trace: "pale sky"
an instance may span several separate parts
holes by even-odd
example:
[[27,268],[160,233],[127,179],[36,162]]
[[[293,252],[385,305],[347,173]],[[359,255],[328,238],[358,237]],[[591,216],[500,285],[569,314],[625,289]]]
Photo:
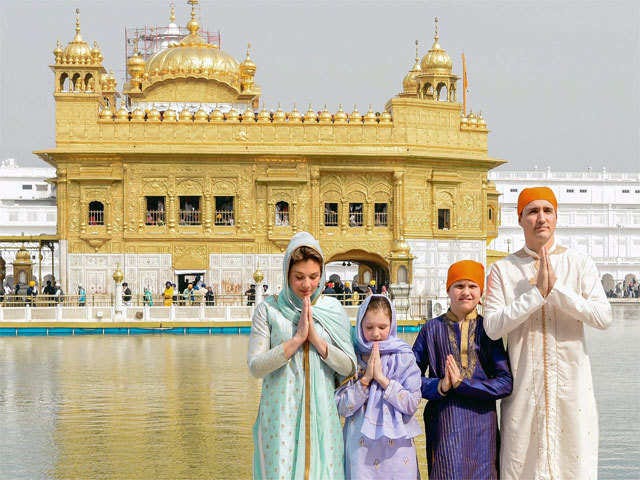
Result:
[[[462,75],[461,52],[465,52],[470,89],[468,107],[485,115],[489,129],[489,155],[509,161],[502,169],[517,170],[543,168],[578,171],[605,167],[610,171],[640,171],[640,4],[637,0],[499,1],[494,0],[436,1],[309,1],[201,0],[199,21],[204,29],[222,32],[222,49],[242,61],[249,41],[252,45],[252,57],[258,68],[255,81],[261,86],[266,107],[290,110],[295,102],[299,110],[306,110],[310,101],[317,111],[325,105],[334,113],[341,102],[348,113],[356,104],[362,113],[371,105],[380,112],[387,100],[399,92],[404,75],[413,66],[417,38],[421,57],[433,45],[434,17],[439,17],[440,43],[453,60],[455,74]],[[103,52],[105,68],[114,70],[120,90],[124,74],[124,27],[168,24],[169,0],[0,0],[0,159],[14,157],[21,165],[41,165],[31,151],[54,147],[53,71],[49,70],[57,38],[65,45],[74,38],[75,8],[81,8],[81,35],[91,46],[96,39]],[[185,26],[191,11],[185,0],[176,0],[176,23]]]

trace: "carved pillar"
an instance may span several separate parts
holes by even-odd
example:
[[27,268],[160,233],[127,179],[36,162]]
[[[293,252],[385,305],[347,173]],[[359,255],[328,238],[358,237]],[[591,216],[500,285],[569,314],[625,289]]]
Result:
[[393,210],[393,216],[394,220],[393,225],[393,235],[394,239],[400,239],[404,233],[404,227],[403,223],[404,213],[403,184],[404,171],[394,171],[393,178],[393,196],[395,207]]
[[203,195],[203,204],[201,208],[201,213],[203,217],[204,221],[203,223],[205,232],[210,233],[212,229],[212,213],[213,195],[209,194]]
[[321,225],[321,214],[324,215],[324,208],[321,208],[321,203],[322,199],[320,197],[319,181],[320,175],[318,167],[312,167],[311,172],[311,210],[312,214],[311,223],[314,235],[318,235]]
[[[298,223],[296,215],[297,207],[297,203],[299,203],[295,200],[291,202],[291,205],[289,209],[289,221],[292,226],[293,232],[294,234],[298,232]],[[317,212],[315,209],[316,214],[317,216]]]
[[371,202],[368,198],[363,206],[366,213],[363,220],[364,222],[366,232],[371,232],[373,228],[375,221],[375,215],[374,208],[375,202]]
[[266,213],[267,221],[267,233],[270,237],[273,233],[274,220],[275,210],[275,203],[273,199],[269,199],[267,203],[267,215]]
[[175,224],[176,213],[175,202],[176,204],[175,194],[169,192],[168,197],[167,219],[167,223],[169,228],[169,231],[173,232],[175,231],[176,223]]

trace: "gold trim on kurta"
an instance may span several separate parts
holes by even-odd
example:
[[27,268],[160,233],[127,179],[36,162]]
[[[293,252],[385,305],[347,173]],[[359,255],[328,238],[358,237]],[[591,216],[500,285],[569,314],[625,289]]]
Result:
[[[475,310],[466,315],[465,319],[461,321],[449,310],[445,316],[448,321],[446,322],[448,329],[448,335],[454,357],[458,364],[462,377],[467,379],[471,378],[477,364],[478,359],[474,348],[477,319],[477,313]],[[459,326],[460,330],[460,345],[459,347],[453,326],[456,322]]]

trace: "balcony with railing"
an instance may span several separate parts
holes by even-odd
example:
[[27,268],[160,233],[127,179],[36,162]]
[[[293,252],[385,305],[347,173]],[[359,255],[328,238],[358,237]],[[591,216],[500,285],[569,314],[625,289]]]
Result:
[[179,210],[179,221],[180,225],[200,225],[201,223],[200,217],[201,212],[198,210]]
[[149,226],[161,226],[165,225],[165,210],[147,210],[146,215],[146,219],[145,224]]
[[233,210],[216,210],[215,215],[215,220],[214,224],[217,226],[233,226],[235,222],[234,218],[234,214]]
[[104,225],[104,210],[89,210],[88,220],[88,224],[91,225]]
[[388,224],[388,213],[386,212],[376,212],[374,215],[374,225],[377,226],[387,226]]

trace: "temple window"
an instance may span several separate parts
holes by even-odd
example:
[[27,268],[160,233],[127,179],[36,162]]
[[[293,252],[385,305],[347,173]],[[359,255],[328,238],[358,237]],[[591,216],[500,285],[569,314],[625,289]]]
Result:
[[450,209],[438,209],[438,229],[441,230],[449,230],[450,228]]
[[289,226],[289,204],[284,201],[278,201],[275,206],[275,226]]
[[215,196],[215,218],[214,225],[226,225],[233,226],[235,222],[234,215],[234,197],[230,196]]
[[388,203],[374,203],[374,226],[388,226]]
[[338,203],[324,203],[325,207],[324,216],[325,220],[324,221],[325,226],[338,226]]
[[201,221],[200,220],[200,196],[180,196],[179,199],[180,203],[179,216],[179,221],[180,225],[200,225]]
[[490,207],[488,210],[488,220],[491,222],[493,222],[493,208]]
[[59,87],[60,91],[65,92],[69,91],[69,85],[70,81],[69,80],[69,76],[66,72],[61,74],[60,79]]
[[165,196],[146,196],[146,204],[145,225],[165,225]]
[[356,227],[363,225],[363,203],[349,203],[349,227]]
[[104,206],[102,202],[97,201],[93,201],[89,203],[88,218],[88,225],[104,225]]

